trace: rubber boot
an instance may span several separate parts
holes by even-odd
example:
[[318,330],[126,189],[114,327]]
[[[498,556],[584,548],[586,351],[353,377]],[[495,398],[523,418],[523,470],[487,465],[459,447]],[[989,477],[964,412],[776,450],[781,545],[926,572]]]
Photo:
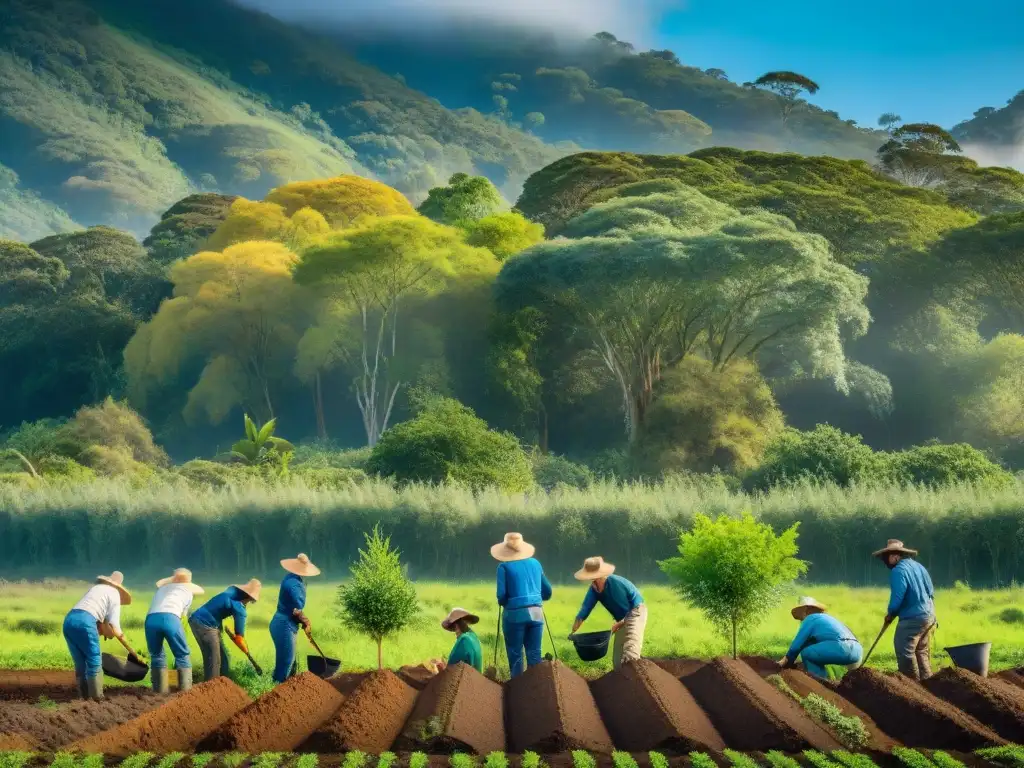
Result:
[[192,686],[192,668],[186,668],[184,669],[180,668],[177,670],[178,684],[178,691],[181,692],[188,691]]
[[104,696],[103,689],[103,676],[102,673],[87,679],[87,690],[89,698],[98,701],[103,700]]
[[76,676],[76,678],[79,696],[81,699],[86,700],[89,698],[89,693],[86,679],[84,675]]
[[154,691],[159,694],[166,694],[169,692],[168,669],[159,669],[153,668],[151,671],[152,687]]

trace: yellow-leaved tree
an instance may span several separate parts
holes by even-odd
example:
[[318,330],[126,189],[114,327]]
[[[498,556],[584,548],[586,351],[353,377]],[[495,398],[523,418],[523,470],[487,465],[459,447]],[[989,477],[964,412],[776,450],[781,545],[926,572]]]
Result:
[[281,205],[273,203],[253,201],[241,198],[232,204],[228,215],[206,242],[206,248],[215,251],[221,251],[232,245],[253,241],[274,241],[282,243],[294,250],[300,248],[315,236],[322,235],[330,231],[330,226],[322,214],[309,207],[302,208],[289,215]]
[[281,206],[287,216],[293,216],[302,209],[308,207],[322,214],[332,229],[346,228],[358,223],[364,217],[406,216],[414,214],[414,209],[402,193],[380,182],[358,176],[347,175],[325,179],[291,183],[272,190],[265,198],[265,202]]

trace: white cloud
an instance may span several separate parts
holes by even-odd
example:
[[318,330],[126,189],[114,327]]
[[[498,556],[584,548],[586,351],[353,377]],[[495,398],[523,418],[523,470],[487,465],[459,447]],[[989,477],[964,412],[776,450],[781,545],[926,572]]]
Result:
[[996,145],[974,144],[968,143],[963,145],[963,153],[983,166],[1011,167],[1024,172],[1024,132],[1018,138],[1015,144],[1009,145]]

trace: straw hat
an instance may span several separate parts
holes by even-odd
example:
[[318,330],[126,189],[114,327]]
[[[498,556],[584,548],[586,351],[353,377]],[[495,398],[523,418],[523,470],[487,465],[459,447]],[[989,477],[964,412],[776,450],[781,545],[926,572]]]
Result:
[[189,589],[193,595],[203,594],[205,591],[202,587],[192,582],[192,573],[189,569],[183,568],[174,569],[172,576],[158,581],[155,585],[159,588],[172,584],[183,586]]
[[301,552],[296,558],[284,559],[280,561],[282,567],[291,573],[301,576],[315,576],[320,574],[320,569],[310,562],[309,556]]
[[790,611],[795,620],[802,621],[809,613],[823,613],[827,611],[827,607],[811,597],[801,597],[797,605]]
[[885,548],[878,550],[873,553],[873,557],[883,557],[889,554],[898,554],[913,558],[918,555],[918,551],[911,549],[905,547],[902,541],[895,539],[889,539]]
[[475,624],[479,622],[479,617],[470,613],[464,609],[456,607],[452,609],[445,619],[441,623],[441,627],[448,631],[454,631],[454,623],[461,619],[465,619],[469,624]]
[[251,579],[246,585],[233,585],[235,589],[240,591],[249,597],[255,602],[259,600],[262,586],[260,581],[257,579]]
[[611,575],[615,570],[615,565],[605,562],[601,556],[596,556],[585,559],[583,568],[577,571],[574,575],[577,580],[584,581],[591,581]]
[[532,557],[535,551],[535,547],[525,541],[520,533],[511,532],[513,533],[506,533],[502,542],[491,547],[490,551],[492,556],[497,560],[503,562],[508,562],[526,559]]
[[130,605],[132,601],[132,597],[129,591],[123,585],[124,578],[122,572],[118,571],[114,571],[110,576],[96,576],[96,583],[107,585],[115,588],[119,592],[121,600],[121,605]]

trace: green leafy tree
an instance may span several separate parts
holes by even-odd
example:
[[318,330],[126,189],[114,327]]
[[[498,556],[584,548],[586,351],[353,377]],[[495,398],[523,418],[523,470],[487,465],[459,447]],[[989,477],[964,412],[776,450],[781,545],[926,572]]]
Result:
[[375,526],[372,533],[365,535],[365,549],[360,549],[358,561],[350,568],[351,579],[339,587],[337,602],[339,614],[346,626],[371,638],[377,645],[378,668],[383,670],[382,647],[384,639],[392,636],[408,626],[419,609],[414,585],[405,575],[400,559],[400,551],[391,548],[390,538],[381,533],[379,526]]
[[678,556],[659,562],[659,566],[686,602],[701,611],[725,637],[731,637],[733,658],[737,658],[737,637],[760,622],[782,598],[785,587],[808,570],[807,563],[797,559],[798,523],[777,536],[769,525],[759,522],[749,512],[736,519],[723,515],[714,520],[702,514],[695,515],[692,531],[679,533]]
[[877,121],[878,126],[882,128],[891,134],[897,125],[902,122],[901,116],[892,112],[885,112],[880,115]]
[[787,123],[791,113],[798,103],[802,93],[815,94],[819,89],[819,85],[812,80],[801,74],[789,71],[775,71],[764,74],[755,81],[753,85],[773,92],[778,96],[783,126]]
[[232,205],[239,198],[235,196],[212,193],[202,193],[188,196],[177,202],[161,215],[161,219],[151,230],[149,235],[143,242],[151,257],[159,263],[167,265],[179,259],[188,257],[198,252],[208,238],[212,235],[228,216]]
[[905,184],[912,186],[926,187],[935,185],[943,179],[945,166],[942,159],[946,153],[961,153],[961,147],[949,132],[937,125],[926,123],[913,123],[900,126],[891,132],[890,139],[878,149],[878,166],[882,171]]
[[434,188],[429,191],[427,199],[418,207],[419,213],[436,222],[452,225],[476,221],[508,209],[508,205],[490,180],[481,176],[470,176],[464,173],[457,173],[450,178],[447,186]]
[[42,256],[27,245],[11,241],[0,240],[0,302],[7,305],[42,299],[52,301],[71,275],[59,258]]
[[889,458],[892,476],[898,482],[936,487],[964,484],[992,487],[1008,486],[1012,481],[1012,475],[987,457],[983,452],[967,444],[942,444],[923,445],[891,454]]
[[502,262],[545,239],[543,225],[531,222],[517,212],[503,212],[489,215],[465,224],[463,228],[466,232],[466,241],[470,246],[487,248]]
[[766,490],[772,487],[791,485],[806,481],[835,484],[844,487],[857,483],[869,483],[888,479],[889,468],[884,457],[876,453],[857,436],[847,434],[829,425],[819,425],[813,430],[805,432],[788,428],[767,446],[761,465],[745,480],[749,487]]

